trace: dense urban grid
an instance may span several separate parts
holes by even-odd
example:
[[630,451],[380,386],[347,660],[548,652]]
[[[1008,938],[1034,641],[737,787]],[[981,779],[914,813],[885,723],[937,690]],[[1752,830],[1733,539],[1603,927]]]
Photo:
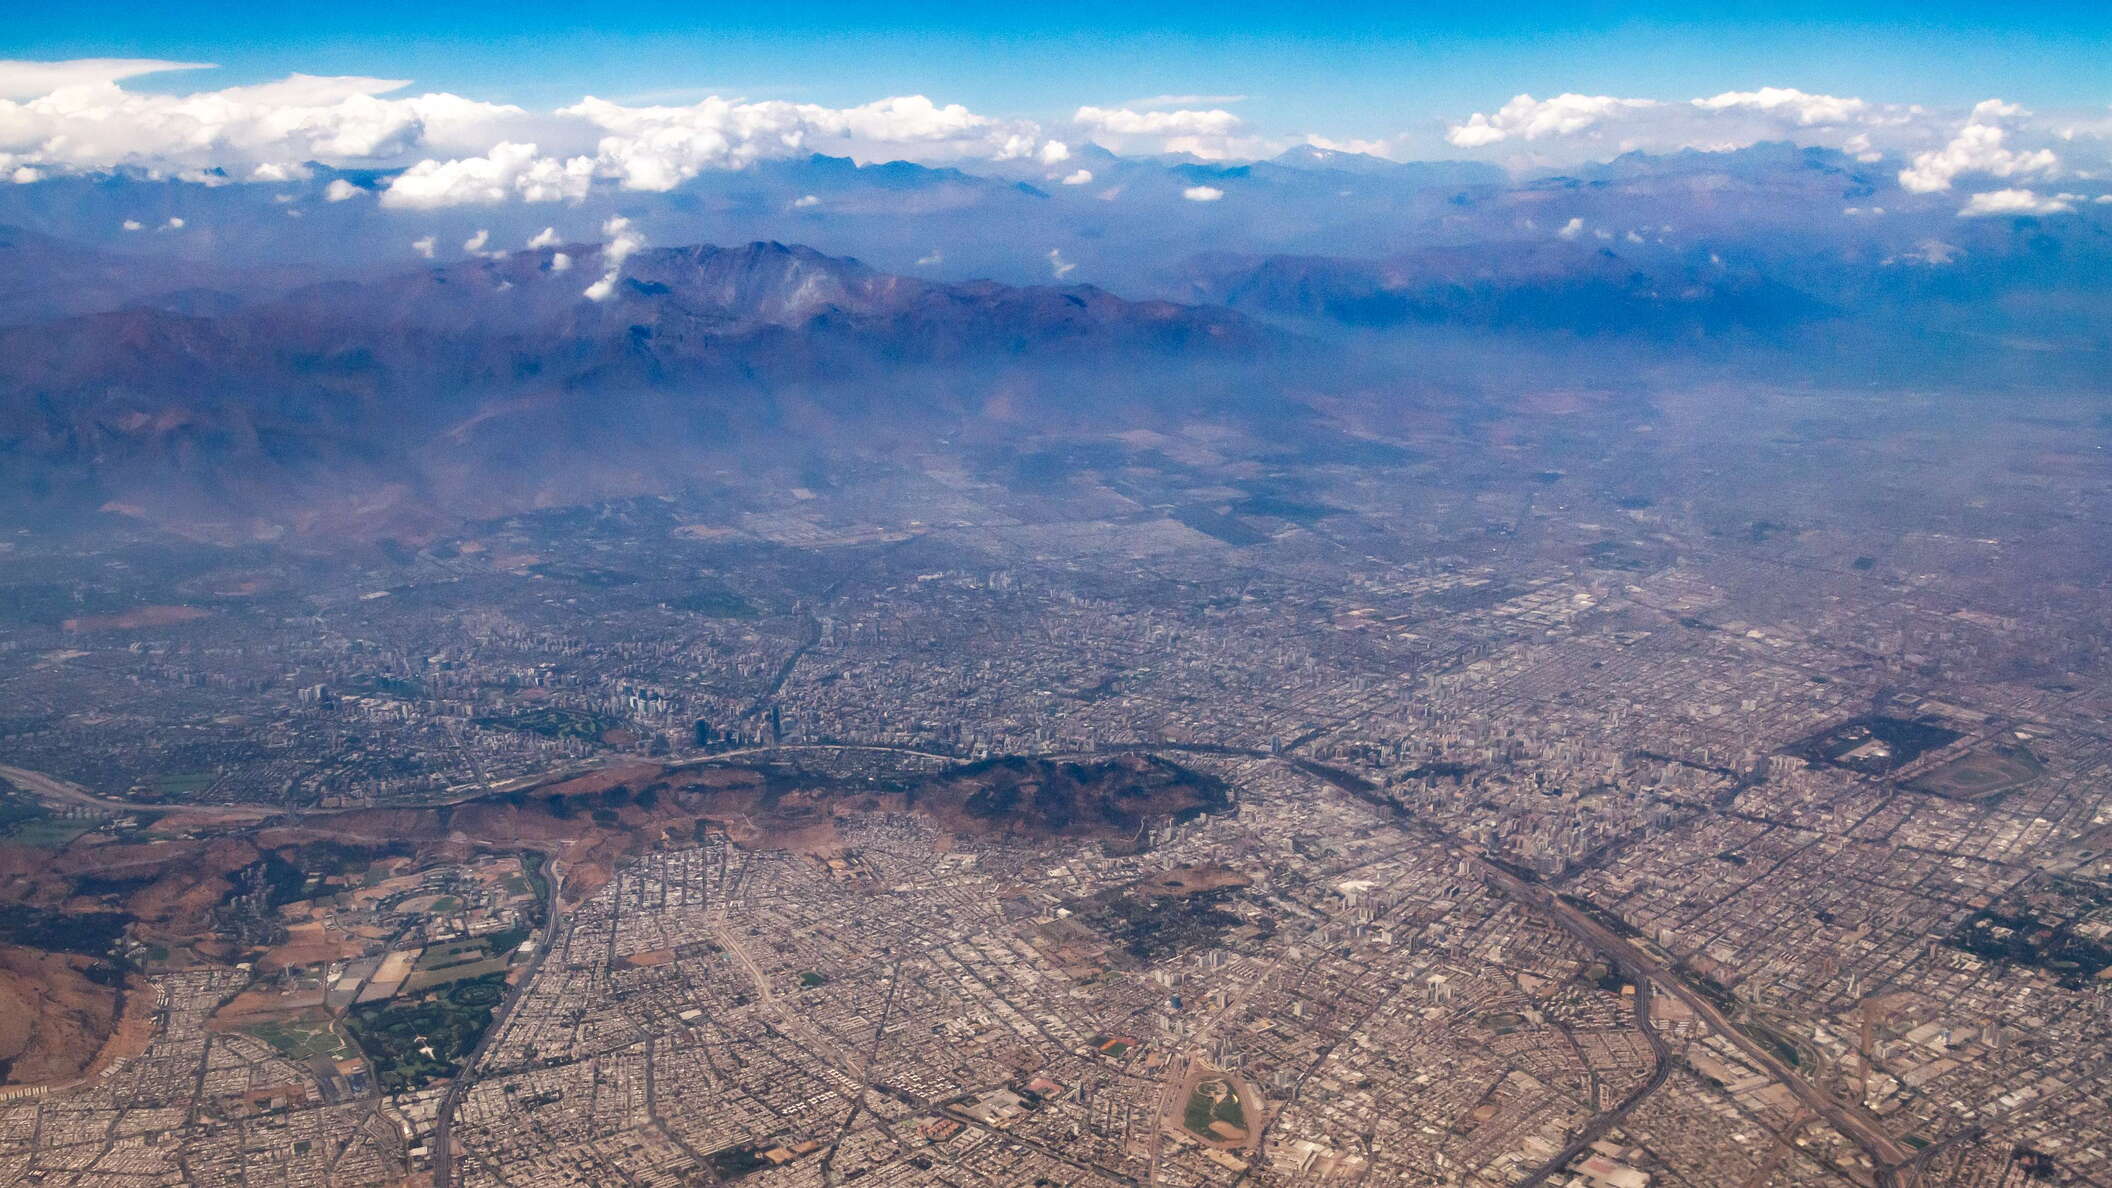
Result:
[[[203,546],[115,533],[97,550],[26,532],[0,546],[13,574],[0,641],[0,767],[10,841],[10,940],[64,909],[105,929],[70,949],[123,1000],[109,1042],[77,1073],[0,1091],[0,1180],[27,1184],[1050,1185],[2001,1186],[2112,1183],[2112,669],[2106,665],[2112,476],[2104,422],[2022,394],[1986,403],[1877,391],[1705,391],[1632,396],[1549,391],[1505,409],[1262,441],[1216,427],[931,450],[893,463],[818,459],[799,485],[760,484],[528,514],[347,554],[274,543]],[[229,883],[196,887],[155,865],[173,853]]]

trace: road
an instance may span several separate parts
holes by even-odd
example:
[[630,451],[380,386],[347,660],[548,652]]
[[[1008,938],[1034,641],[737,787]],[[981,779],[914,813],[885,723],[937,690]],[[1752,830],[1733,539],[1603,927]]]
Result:
[[1640,987],[1645,980],[1678,999],[1738,1049],[1743,1057],[1784,1085],[1805,1106],[1862,1149],[1872,1162],[1878,1188],[1906,1188],[1919,1180],[1911,1152],[1863,1106],[1839,1100],[1806,1081],[1768,1047],[1745,1033],[1708,997],[1691,986],[1680,973],[1660,959],[1540,885],[1529,882],[1486,858],[1482,851],[1408,812],[1360,778],[1308,760],[1288,761],[1468,859],[1486,885],[1544,917],[1605,958]]
[[1569,1164],[1620,1122],[1669,1078],[1673,1065],[1667,1046],[1650,1019],[1652,990],[1650,981],[1636,982],[1634,1012],[1637,1025],[1652,1046],[1654,1060],[1651,1075],[1612,1109],[1598,1114],[1587,1123],[1565,1149],[1549,1160],[1526,1179],[1518,1182],[1515,1188],[1536,1188],[1567,1168]]
[[256,822],[277,815],[284,810],[246,805],[162,805],[103,797],[79,785],[43,773],[8,765],[0,765],[0,776],[24,791],[50,802],[88,807],[115,813],[128,813],[144,811],[182,811],[186,814],[231,822]]
[[1896,1168],[1910,1162],[1913,1154],[1864,1108],[1841,1100],[1808,1083],[1767,1046],[1745,1034],[1709,997],[1692,988],[1676,970],[1610,928],[1561,900],[1547,889],[1534,885],[1469,852],[1485,880],[1552,920],[1578,940],[1612,960],[1624,973],[1645,978],[1676,998],[1738,1048],[1742,1056],[1785,1086],[1800,1102],[1862,1148],[1872,1159],[1880,1186],[1900,1183]]
[[[1525,880],[1434,825],[1408,813],[1361,778],[1309,760],[1241,748],[1143,743],[1098,748],[1099,754],[1125,750],[1205,753],[1281,760],[1322,779],[1469,860],[1485,884],[1549,920],[1613,964],[1637,984],[1639,1001],[1653,989],[1671,994],[1733,1044],[1746,1059],[1786,1087],[1806,1108],[1860,1147],[1872,1162],[1879,1188],[1904,1188],[1919,1181],[1919,1160],[1862,1105],[1838,1099],[1806,1081],[1772,1049],[1743,1032],[1718,1005],[1666,962],[1540,885]],[[285,814],[283,809],[252,806],[151,806],[100,796],[76,784],[20,767],[0,765],[0,775],[24,790],[51,801],[125,812],[174,809],[228,822],[256,822]],[[477,1061],[546,956],[557,925],[556,874],[553,861],[545,941],[442,1101],[435,1132],[435,1188],[449,1188],[451,1172],[447,1133],[451,1113]],[[795,1013],[780,1008],[761,970],[742,949],[730,928],[715,928],[721,942],[749,972],[766,1007],[786,1023],[787,1029],[819,1052],[826,1051],[840,1069],[855,1076],[863,1072],[857,1059],[816,1038]],[[655,761],[619,755],[581,769],[507,781],[496,788],[539,786],[616,762]],[[960,758],[906,747],[812,744],[774,750],[900,751],[941,759]],[[656,761],[671,766],[731,760],[774,749],[744,748],[698,758]],[[1601,1118],[1608,1125],[1641,1097],[1635,1095]],[[1653,1032],[1653,1046],[1659,1049],[1659,1068],[1653,1080],[1661,1082],[1667,1063]],[[329,815],[332,809],[300,814],[306,817]],[[462,801],[492,794],[482,789]]]
[[766,973],[742,945],[735,928],[722,916],[717,916],[706,925],[717,943],[743,967],[758,994],[758,1005],[767,1013],[775,1017],[784,1030],[814,1053],[863,1086],[867,1081],[865,1063],[854,1054],[845,1052],[838,1045],[809,1026],[797,1011],[788,1009],[780,1003]]

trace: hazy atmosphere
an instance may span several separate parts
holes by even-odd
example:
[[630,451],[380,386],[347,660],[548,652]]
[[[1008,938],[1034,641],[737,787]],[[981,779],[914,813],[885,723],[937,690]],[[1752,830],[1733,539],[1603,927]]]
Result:
[[2022,1188],[2112,1181],[2112,14],[2095,5],[1520,5],[1500,10],[963,5],[158,7],[96,0],[0,21],[0,1184],[867,1187]]

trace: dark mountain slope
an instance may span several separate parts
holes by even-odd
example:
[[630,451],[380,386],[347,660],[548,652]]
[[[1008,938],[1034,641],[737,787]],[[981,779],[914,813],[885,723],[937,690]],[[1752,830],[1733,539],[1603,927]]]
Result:
[[950,431],[1003,393],[1005,416],[1071,415],[1098,398],[1094,416],[1123,409],[1104,392],[1047,378],[1079,371],[1120,373],[1125,363],[1244,359],[1283,341],[1233,313],[1162,302],[1128,302],[1097,289],[938,283],[894,276],[797,246],[762,244],[644,250],[626,260],[606,301],[583,296],[608,267],[601,248],[546,249],[417,270],[369,283],[325,283],[215,317],[140,308],[0,331],[0,450],[10,502],[81,508],[110,503],[179,520],[293,516],[344,505],[490,515],[517,500],[545,503],[675,485],[713,456],[767,450],[793,432],[807,449]]

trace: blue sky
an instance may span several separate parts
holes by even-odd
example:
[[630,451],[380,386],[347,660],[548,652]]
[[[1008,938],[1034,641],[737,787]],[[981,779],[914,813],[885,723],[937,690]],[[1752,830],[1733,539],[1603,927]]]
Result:
[[276,77],[290,71],[373,74],[530,106],[567,102],[580,95],[681,100],[709,91],[841,105],[912,92],[985,110],[1038,116],[1158,94],[1247,95],[1240,111],[1261,126],[1321,126],[1358,136],[1489,108],[1515,93],[1575,92],[1676,98],[1770,85],[1904,102],[1966,104],[1996,93],[2040,107],[2112,104],[2112,3],[2049,3],[2003,6],[1974,3],[1630,5],[1518,3],[1495,5],[1160,3],[809,3],[802,5],[637,2],[598,10],[582,3],[371,0],[353,5],[76,3],[17,10],[0,28],[0,58],[135,56],[216,61],[224,70],[137,80],[137,89],[190,89]]

